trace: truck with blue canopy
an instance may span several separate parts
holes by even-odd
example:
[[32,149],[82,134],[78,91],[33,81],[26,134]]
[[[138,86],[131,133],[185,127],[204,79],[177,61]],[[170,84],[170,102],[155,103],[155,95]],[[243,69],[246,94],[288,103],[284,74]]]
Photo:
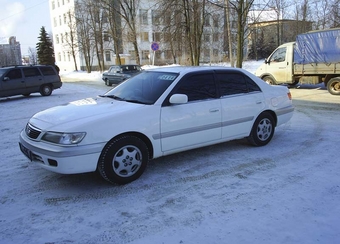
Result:
[[318,84],[323,82],[331,94],[336,95],[340,95],[340,28],[332,29],[318,31],[313,31],[298,35],[295,42],[290,42],[282,45],[275,49],[273,52],[255,72],[256,75],[268,83],[273,85],[280,84],[286,84],[297,85],[298,83],[303,84]]

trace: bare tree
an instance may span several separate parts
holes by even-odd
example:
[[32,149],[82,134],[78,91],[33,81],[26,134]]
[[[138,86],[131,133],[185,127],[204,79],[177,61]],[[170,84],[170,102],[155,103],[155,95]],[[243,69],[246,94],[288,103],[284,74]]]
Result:
[[121,63],[120,53],[124,52],[123,51],[122,41],[122,26],[121,15],[118,14],[120,8],[119,1],[111,0],[103,0],[102,3],[104,10],[105,8],[107,21],[109,25],[108,29],[109,29],[110,36],[112,37],[113,45],[114,49],[113,50],[116,56],[116,62],[119,66]]
[[103,36],[104,30],[104,25],[103,18],[104,14],[102,8],[101,3],[97,1],[88,0],[84,0],[89,14],[90,26],[91,27],[94,39],[94,47],[96,52],[96,56],[98,61],[98,67],[99,71],[103,72],[105,68],[104,51],[104,40]]
[[29,63],[33,65],[36,65],[38,63],[37,60],[38,62],[37,57],[37,52],[35,48],[29,47],[28,49],[29,59]]
[[92,69],[92,65],[93,57],[94,50],[93,49],[96,44],[94,42],[93,34],[91,30],[91,24],[88,11],[86,5],[81,1],[82,2],[78,1],[75,4],[75,8],[77,9],[75,17],[77,25],[77,32],[79,49],[81,54],[82,55],[85,62],[85,67],[88,73],[90,73]]
[[64,39],[63,44],[64,42],[71,55],[73,59],[75,72],[76,71],[78,71],[77,61],[76,59],[78,47],[79,47],[77,37],[77,27],[74,14],[70,11],[68,11],[67,14],[67,21],[68,31],[64,37],[63,36]]

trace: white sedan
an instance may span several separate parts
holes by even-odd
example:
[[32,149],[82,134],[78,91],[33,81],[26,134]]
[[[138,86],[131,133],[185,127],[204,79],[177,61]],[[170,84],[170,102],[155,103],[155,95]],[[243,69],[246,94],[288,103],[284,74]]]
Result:
[[70,174],[98,171],[103,178],[111,183],[126,184],[139,178],[145,169],[149,160],[170,154],[236,139],[247,138],[250,143],[256,146],[263,146],[270,142],[274,134],[275,127],[287,122],[291,119],[294,109],[288,88],[281,86],[270,86],[254,75],[242,69],[219,67],[189,67],[177,66],[143,71],[142,73],[122,83],[105,94],[94,98],[85,99],[54,107],[38,113],[31,118],[20,135],[20,149],[31,161],[36,162],[43,168],[57,173]]

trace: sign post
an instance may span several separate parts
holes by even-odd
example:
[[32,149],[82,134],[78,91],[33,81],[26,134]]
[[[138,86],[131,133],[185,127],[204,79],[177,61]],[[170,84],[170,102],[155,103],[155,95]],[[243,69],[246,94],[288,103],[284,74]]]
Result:
[[155,53],[155,51],[159,50],[159,44],[157,42],[153,42],[151,45],[151,49],[153,50],[153,60],[152,65],[154,65]]

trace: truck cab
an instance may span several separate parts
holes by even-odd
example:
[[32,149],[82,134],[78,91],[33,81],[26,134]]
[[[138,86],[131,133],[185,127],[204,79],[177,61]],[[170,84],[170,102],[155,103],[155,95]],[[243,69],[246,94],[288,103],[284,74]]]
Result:
[[259,77],[269,84],[273,85],[278,84],[294,84],[295,82],[293,75],[293,58],[294,42],[290,42],[282,45],[275,49],[273,52],[257,70],[256,69],[255,75]]

